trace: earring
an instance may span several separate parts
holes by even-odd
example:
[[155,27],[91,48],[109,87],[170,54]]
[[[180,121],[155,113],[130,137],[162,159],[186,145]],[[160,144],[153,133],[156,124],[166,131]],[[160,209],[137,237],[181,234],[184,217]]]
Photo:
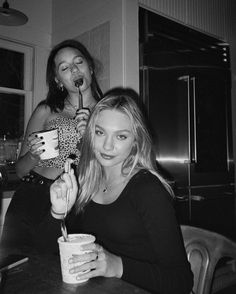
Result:
[[59,90],[63,92],[64,91],[64,87],[62,83],[57,83],[57,86]]

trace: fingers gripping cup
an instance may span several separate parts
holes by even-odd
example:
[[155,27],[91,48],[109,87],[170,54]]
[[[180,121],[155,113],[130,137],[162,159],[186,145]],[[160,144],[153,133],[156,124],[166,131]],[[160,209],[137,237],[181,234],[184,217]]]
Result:
[[[81,245],[86,244],[92,243],[95,241],[95,237],[93,235],[87,234],[69,234],[68,237],[69,237],[69,241],[64,241],[64,239],[62,236],[58,239],[60,255],[62,278],[63,282],[70,284],[75,284],[82,283],[87,281],[87,279],[82,280],[78,280],[76,279],[77,273],[73,274],[72,275],[69,271],[70,269],[75,266],[75,265],[71,264],[69,264],[69,259],[74,255],[81,255],[85,253],[91,251],[82,251],[81,249]],[[77,262],[76,265],[77,266],[81,265],[85,262]]]
[[43,160],[57,157],[59,155],[58,136],[58,130],[56,129],[50,129],[52,130],[37,132],[38,137],[42,137],[42,140],[45,144],[40,147],[39,149],[44,149],[45,151],[41,154],[40,155],[41,160]]

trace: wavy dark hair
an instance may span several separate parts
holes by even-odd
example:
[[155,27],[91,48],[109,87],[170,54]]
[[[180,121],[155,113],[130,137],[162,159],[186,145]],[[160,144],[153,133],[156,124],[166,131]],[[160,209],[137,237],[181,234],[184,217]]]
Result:
[[98,84],[97,79],[95,73],[95,63],[93,58],[84,45],[78,41],[73,39],[69,39],[63,41],[55,46],[51,51],[47,62],[46,77],[46,81],[48,88],[48,92],[45,100],[39,104],[45,104],[49,106],[51,110],[55,112],[62,111],[64,108],[64,101],[68,94],[67,90],[64,87],[64,92],[59,89],[55,80],[56,74],[55,57],[60,50],[67,47],[73,48],[79,50],[84,57],[88,63],[92,71],[92,81],[91,85],[92,93],[93,97],[98,101],[102,98],[102,92]]

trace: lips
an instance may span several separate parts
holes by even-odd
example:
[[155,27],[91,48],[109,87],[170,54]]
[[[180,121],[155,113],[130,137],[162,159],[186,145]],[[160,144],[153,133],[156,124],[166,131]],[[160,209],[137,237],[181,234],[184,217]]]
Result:
[[100,153],[101,157],[106,160],[111,160],[116,157],[114,156],[109,155],[102,153]]

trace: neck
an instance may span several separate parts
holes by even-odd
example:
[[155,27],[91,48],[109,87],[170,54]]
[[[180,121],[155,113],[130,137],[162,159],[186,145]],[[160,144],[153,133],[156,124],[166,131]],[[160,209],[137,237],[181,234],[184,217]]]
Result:
[[123,178],[122,172],[121,171],[121,167],[115,166],[117,167],[104,167],[104,182],[108,183],[114,181],[116,179]]
[[[96,104],[96,101],[92,94],[92,91],[90,86],[89,88],[88,88],[81,92],[83,101],[83,107],[85,108],[90,106]],[[79,92],[69,92],[68,97],[69,101],[75,106],[77,106],[79,103]]]
[[67,105],[68,106],[71,108],[72,108],[76,111],[79,107],[79,103],[77,98],[77,101],[75,101],[69,96],[68,96],[65,101],[65,102]]
[[[65,99],[69,102],[67,103],[76,110],[79,108],[79,100],[78,96],[74,97],[75,96],[69,96]],[[93,97],[87,98],[89,99],[84,99],[84,96],[83,99],[83,108],[89,108],[93,107],[96,103],[96,101]]]
[[103,193],[112,193],[118,189],[119,189],[124,186],[127,182],[129,178],[128,177],[120,176],[121,177],[116,177],[112,178],[110,177],[109,181],[107,181],[105,180],[101,187]]

